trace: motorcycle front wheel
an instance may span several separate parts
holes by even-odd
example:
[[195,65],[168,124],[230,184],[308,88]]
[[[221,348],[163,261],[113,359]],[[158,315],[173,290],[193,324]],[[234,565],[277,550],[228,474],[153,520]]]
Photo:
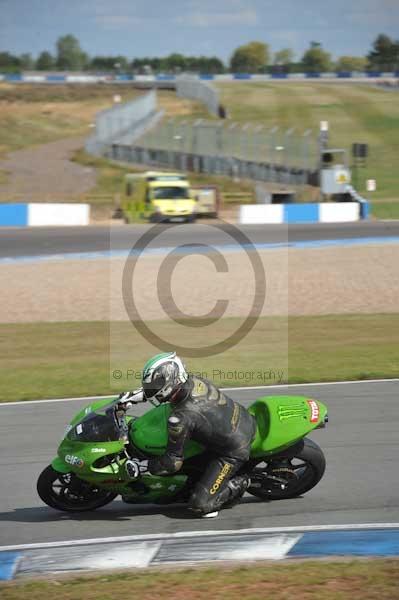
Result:
[[81,480],[73,473],[61,473],[55,470],[50,465],[43,470],[38,479],[37,486],[38,494],[44,503],[51,507],[61,511],[72,512],[79,512],[95,510],[111,502],[118,494],[104,490]]
[[269,461],[259,462],[249,474],[251,479],[251,484],[247,491],[252,495],[265,500],[277,500],[293,498],[304,494],[317,485],[324,473],[326,464],[324,455],[320,447],[310,439],[305,438],[303,448],[293,457],[280,459],[276,457]]

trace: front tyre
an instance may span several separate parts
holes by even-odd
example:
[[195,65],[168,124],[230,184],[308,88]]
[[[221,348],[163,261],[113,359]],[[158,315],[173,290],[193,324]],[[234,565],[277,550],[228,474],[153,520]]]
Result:
[[118,494],[104,490],[80,479],[74,473],[61,473],[55,470],[50,465],[43,470],[38,479],[37,490],[39,495],[43,502],[49,506],[58,510],[69,512],[80,512],[94,510],[107,504],[113,500]]
[[259,463],[250,474],[251,480],[251,484],[247,491],[254,496],[267,500],[276,500],[293,498],[304,494],[317,485],[324,473],[326,464],[323,452],[319,446],[312,440],[305,438],[303,448],[297,452],[295,456],[291,458],[280,458],[276,457],[265,463]]

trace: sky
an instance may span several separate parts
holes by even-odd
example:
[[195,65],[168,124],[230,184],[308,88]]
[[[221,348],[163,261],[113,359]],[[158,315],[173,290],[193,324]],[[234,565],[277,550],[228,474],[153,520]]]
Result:
[[79,39],[82,49],[90,55],[123,55],[129,58],[149,56],[163,56],[175,52],[191,55],[215,55],[227,61],[237,46],[256,40],[268,43],[272,52],[288,47],[293,48],[298,61],[311,41],[321,42],[334,58],[344,54],[364,55],[370,50],[372,42],[379,33],[385,33],[395,39],[399,38],[399,0],[294,0],[0,0],[0,50],[18,54],[29,52],[36,57],[43,49],[54,53],[57,37],[71,33]]

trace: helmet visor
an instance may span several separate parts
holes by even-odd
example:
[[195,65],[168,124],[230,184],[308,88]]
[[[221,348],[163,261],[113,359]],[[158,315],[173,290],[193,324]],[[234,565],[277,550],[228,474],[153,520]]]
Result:
[[143,391],[144,395],[147,399],[155,397],[162,390],[165,385],[166,381],[165,377],[163,375],[159,375],[153,380],[149,382],[143,382]]

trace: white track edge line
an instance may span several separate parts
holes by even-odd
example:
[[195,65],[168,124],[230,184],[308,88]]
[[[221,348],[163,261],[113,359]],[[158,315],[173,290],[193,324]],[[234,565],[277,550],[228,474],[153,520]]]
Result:
[[63,541],[4,546],[0,546],[0,552],[7,551],[20,551],[37,549],[99,544],[131,542],[150,541],[204,537],[219,536],[232,536],[237,535],[260,534],[302,533],[326,531],[355,530],[398,529],[399,529],[399,523],[367,523],[365,524],[351,524],[329,525],[307,526],[298,526],[267,528],[255,528],[232,530],[198,531],[156,534],[147,534],[132,536],[123,536],[103,538],[91,538],[87,539]]
[[[226,391],[236,391],[240,390],[247,391],[262,389],[289,388],[299,387],[322,386],[343,385],[358,384],[399,382],[399,378],[388,378],[384,379],[372,379],[336,381],[328,382],[319,382],[283,384],[275,384],[264,386],[225,387],[227,388],[222,388]],[[0,408],[9,406],[33,404],[40,404],[58,402],[62,402],[99,400],[110,397],[118,393],[113,394],[110,392],[109,394],[99,396],[77,397],[36,400],[24,400],[9,402],[0,402]]]

